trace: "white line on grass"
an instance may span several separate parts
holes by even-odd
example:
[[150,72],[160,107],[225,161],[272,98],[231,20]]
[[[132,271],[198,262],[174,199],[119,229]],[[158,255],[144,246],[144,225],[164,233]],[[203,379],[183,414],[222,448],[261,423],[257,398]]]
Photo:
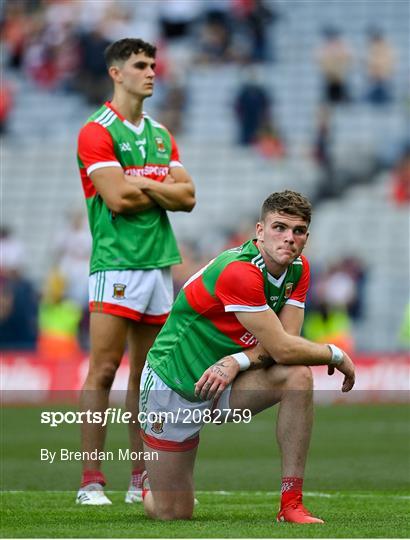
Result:
[[[312,497],[333,498],[375,498],[386,497],[404,500],[410,500],[410,495],[386,495],[386,493],[343,493],[339,492],[329,493],[308,491],[310,492],[304,492],[304,496]],[[194,492],[198,495],[231,496],[238,495],[248,495],[250,494],[258,496],[277,496],[280,492],[266,491],[244,491],[204,490],[201,490]],[[1,494],[13,494],[32,493],[36,491],[32,490],[2,490]],[[64,490],[36,490],[40,493],[74,493],[74,491]],[[118,492],[113,490],[106,490],[106,494],[114,494]]]
[[[386,495],[386,493],[344,493],[338,492],[330,493],[309,491],[302,494],[306,496],[328,498],[371,498],[388,497],[400,499],[409,500],[410,496],[404,495]],[[197,496],[202,494],[206,495],[227,496],[236,495],[247,495],[250,493],[257,496],[273,496],[278,495],[278,492],[266,491],[196,491]]]

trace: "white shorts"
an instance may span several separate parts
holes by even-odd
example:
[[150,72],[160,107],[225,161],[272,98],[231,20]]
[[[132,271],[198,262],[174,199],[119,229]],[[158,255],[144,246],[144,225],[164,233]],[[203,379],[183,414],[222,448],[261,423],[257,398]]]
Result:
[[148,324],[164,324],[169,313],[173,302],[173,285],[170,267],[158,269],[148,270],[119,270],[95,272],[89,278],[89,307],[91,312],[101,312],[127,318]]
[[199,432],[205,423],[222,423],[229,414],[229,401],[232,385],[228,386],[221,395],[218,401],[191,402],[185,399],[165,384],[146,362],[141,376],[140,391],[140,412],[141,426],[141,437],[146,445],[157,450],[170,451],[186,451],[195,448],[199,443]]

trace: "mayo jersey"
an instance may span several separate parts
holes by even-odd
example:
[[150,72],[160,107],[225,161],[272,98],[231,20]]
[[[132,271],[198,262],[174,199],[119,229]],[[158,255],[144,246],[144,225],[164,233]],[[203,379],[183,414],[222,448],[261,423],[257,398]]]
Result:
[[298,257],[278,279],[268,273],[262,256],[257,247],[255,240],[250,240],[241,246],[222,253],[196,274],[190,278],[178,295],[166,323],[157,338],[147,357],[149,365],[168,386],[190,401],[195,401],[194,385],[206,369],[223,357],[257,345],[257,339],[241,325],[234,312],[256,312],[271,309],[278,314],[286,303],[303,309],[309,283],[309,267],[307,259],[303,256]]
[[181,167],[178,150],[175,140],[166,128],[152,119],[144,113],[138,127],[123,118],[108,102],[90,117],[80,132],[78,142],[78,161],[93,241],[90,269],[90,273],[103,270],[140,269],[150,269],[166,267],[181,262],[175,238],[166,211],[158,206],[147,210],[130,214],[116,214],[111,211],[97,192],[90,177],[91,173],[99,168],[108,167],[121,167],[127,174],[145,176],[159,182],[163,181],[171,167]]

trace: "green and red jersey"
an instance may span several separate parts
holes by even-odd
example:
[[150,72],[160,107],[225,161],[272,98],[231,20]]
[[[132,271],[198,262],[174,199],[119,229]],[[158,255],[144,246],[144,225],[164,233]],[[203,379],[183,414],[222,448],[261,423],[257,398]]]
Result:
[[127,174],[145,176],[159,182],[163,181],[172,167],[182,167],[176,142],[167,129],[144,113],[140,125],[136,126],[128,121],[107,102],[87,120],[80,132],[78,142],[78,162],[86,201],[93,244],[90,265],[90,273],[105,270],[150,269],[166,267],[181,262],[175,238],[165,210],[158,206],[147,210],[130,214],[114,214],[106,205],[94,186],[89,175],[95,170],[105,167],[121,167]]
[[256,345],[258,340],[241,325],[234,312],[256,312],[271,309],[278,314],[286,303],[303,309],[309,284],[309,265],[307,259],[303,256],[298,257],[278,279],[268,273],[262,256],[254,240],[250,240],[241,246],[222,253],[199,272],[190,278],[178,295],[166,323],[161,331],[148,355],[148,363],[161,379],[171,388],[190,401],[195,401],[194,385],[206,369],[223,357]]

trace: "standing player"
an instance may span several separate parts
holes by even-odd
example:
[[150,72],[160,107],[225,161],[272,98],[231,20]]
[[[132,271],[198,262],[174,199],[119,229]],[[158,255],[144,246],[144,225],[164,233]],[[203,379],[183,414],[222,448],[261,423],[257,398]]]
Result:
[[[110,45],[105,52],[107,67],[114,86],[113,98],[92,115],[80,132],[78,143],[78,159],[93,240],[89,287],[91,316],[90,321],[91,350],[89,371],[83,388],[81,406],[83,410],[102,411],[108,406],[109,393],[127,341],[130,361],[130,370],[126,401],[127,408],[136,416],[137,411],[140,377],[146,355],[169,312],[173,299],[171,266],[181,261],[176,242],[165,210],[190,212],[195,205],[194,188],[191,178],[181,164],[175,140],[165,127],[155,121],[142,111],[143,101],[153,93],[156,48],[140,39],[123,39]],[[103,491],[105,480],[99,461],[87,460],[83,464],[81,487],[77,497],[77,503],[91,505],[111,504]],[[82,426],[82,451],[103,450],[105,439],[105,427],[85,422]],[[132,463],[133,470],[126,502],[140,500],[143,462],[137,460]],[[130,426],[131,450],[137,452],[143,450],[140,436],[131,421]]]
[[342,390],[348,392],[354,385],[354,366],[349,357],[334,345],[316,344],[299,337],[304,317],[304,304],[309,282],[309,265],[302,252],[307,240],[312,208],[307,199],[292,190],[270,195],[263,204],[260,221],[256,226],[257,238],[239,247],[225,251],[189,280],[179,294],[165,325],[149,353],[141,381],[140,409],[150,414],[142,425],[144,445],[158,451],[159,459],[146,464],[148,478],[144,480],[144,504],[147,515],[159,519],[189,519],[192,515],[194,502],[193,471],[201,424],[197,424],[199,413],[203,422],[212,417],[223,418],[223,411],[230,408],[232,417],[250,409],[253,415],[280,402],[277,427],[277,437],[282,457],[282,486],[281,507],[276,520],[300,523],[324,523],[321,519],[312,516],[302,504],[302,486],[313,418],[311,365],[328,365],[329,375],[337,369],[345,375]]

